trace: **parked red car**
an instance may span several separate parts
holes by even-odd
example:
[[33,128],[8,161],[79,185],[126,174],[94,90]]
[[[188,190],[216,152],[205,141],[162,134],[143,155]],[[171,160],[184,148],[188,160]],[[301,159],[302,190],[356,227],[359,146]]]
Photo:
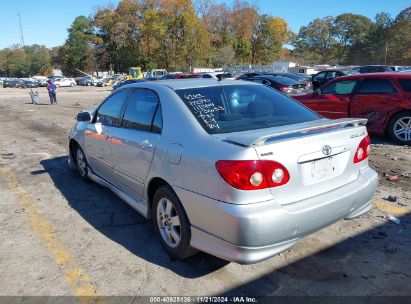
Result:
[[311,94],[295,96],[293,97],[323,116],[329,118],[359,117],[368,119],[367,128],[370,133],[382,135],[387,135],[399,144],[411,144],[411,74],[403,73],[374,73],[370,74],[351,75],[337,78],[329,82]]

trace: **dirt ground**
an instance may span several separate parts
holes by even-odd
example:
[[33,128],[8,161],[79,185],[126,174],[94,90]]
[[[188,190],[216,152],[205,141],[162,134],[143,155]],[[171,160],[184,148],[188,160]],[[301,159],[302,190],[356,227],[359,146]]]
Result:
[[0,296],[67,295],[79,297],[83,295],[125,296],[197,296],[201,295],[262,296],[272,295],[289,296],[411,296],[411,218],[411,148],[407,146],[400,147],[383,138],[372,137],[370,165],[379,172],[379,186],[374,198],[375,208],[358,219],[341,221],[307,237],[286,252],[260,263],[244,266],[228,262],[203,253],[183,261],[172,261],[162,249],[151,228],[151,224],[104,187],[83,181],[67,167],[66,141],[78,111],[96,106],[111,91],[106,88],[73,87],[59,89],[57,105],[50,105],[45,88],[39,88],[41,105],[32,105],[27,89],[0,89]]

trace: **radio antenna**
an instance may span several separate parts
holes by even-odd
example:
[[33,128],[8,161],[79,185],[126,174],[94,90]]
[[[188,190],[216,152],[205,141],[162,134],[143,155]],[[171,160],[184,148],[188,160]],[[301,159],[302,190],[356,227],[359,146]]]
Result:
[[25,46],[23,33],[22,29],[21,18],[20,13],[17,13],[17,15],[19,19],[19,24],[21,37],[22,47],[24,47]]

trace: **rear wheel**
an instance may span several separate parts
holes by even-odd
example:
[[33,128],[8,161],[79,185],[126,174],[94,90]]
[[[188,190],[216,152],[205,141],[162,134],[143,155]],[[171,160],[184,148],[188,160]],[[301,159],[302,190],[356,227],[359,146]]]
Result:
[[163,246],[170,256],[176,259],[184,259],[198,252],[190,246],[191,234],[190,224],[186,214],[182,205],[178,198],[169,186],[161,186],[156,192],[154,196],[152,208],[152,216],[154,228],[160,239]]
[[411,145],[411,111],[405,111],[396,114],[392,117],[388,125],[387,134],[388,132],[389,137],[397,143],[402,145],[405,144]]
[[88,175],[88,171],[89,167],[85,156],[83,150],[79,147],[81,146],[77,146],[76,149],[76,162],[77,170],[80,176],[83,180],[87,181],[89,180]]

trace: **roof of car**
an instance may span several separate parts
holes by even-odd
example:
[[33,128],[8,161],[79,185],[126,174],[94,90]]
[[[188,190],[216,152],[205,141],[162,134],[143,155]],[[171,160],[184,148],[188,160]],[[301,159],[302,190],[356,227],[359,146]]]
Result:
[[373,78],[407,78],[411,79],[411,74],[394,72],[380,72],[376,73],[359,74],[355,74],[339,77],[334,79],[333,82],[334,80],[349,79],[354,79]]
[[187,79],[174,79],[153,81],[149,82],[137,83],[127,85],[127,87],[138,87],[150,85],[151,86],[165,86],[170,88],[173,90],[204,87],[217,86],[242,85],[257,85],[251,82],[236,80],[221,80],[221,81],[213,79],[195,78],[189,78]]

